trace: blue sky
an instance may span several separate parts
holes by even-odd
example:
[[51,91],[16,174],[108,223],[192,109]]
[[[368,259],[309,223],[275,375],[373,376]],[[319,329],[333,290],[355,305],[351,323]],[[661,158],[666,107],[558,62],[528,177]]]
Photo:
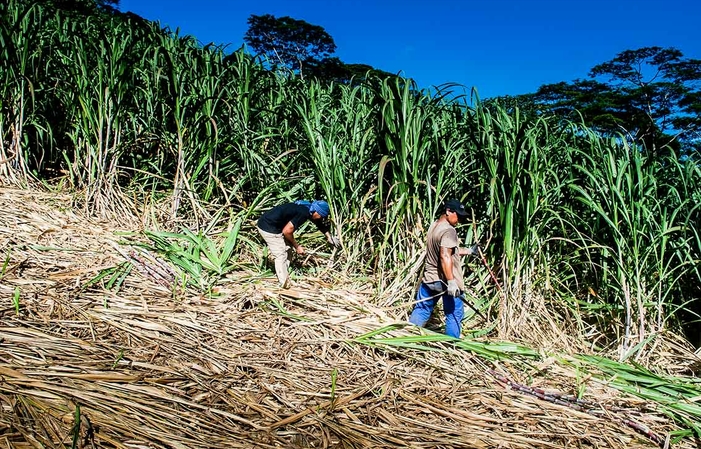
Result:
[[234,51],[242,45],[249,15],[271,14],[277,17],[288,16],[321,26],[332,36],[337,46],[336,56],[346,63],[361,63],[412,78],[423,88],[454,82],[469,88],[475,87],[481,98],[534,92],[543,84],[586,78],[589,71],[596,64],[609,61],[622,51],[648,46],[674,47],[682,51],[685,57],[701,59],[701,36],[698,32],[701,15],[701,2],[690,0],[480,0],[390,0],[121,0],[119,10],[129,11],[195,37],[201,42],[228,45],[227,50]]

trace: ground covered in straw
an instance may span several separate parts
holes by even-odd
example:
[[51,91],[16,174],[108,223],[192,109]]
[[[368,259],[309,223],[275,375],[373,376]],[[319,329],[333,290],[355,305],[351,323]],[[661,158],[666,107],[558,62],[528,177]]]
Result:
[[[659,446],[645,432],[663,438],[676,428],[671,421],[640,400],[623,397],[604,385],[588,385],[586,396],[606,405],[606,412],[597,416],[508,385],[509,381],[566,394],[573,394],[577,373],[545,363],[526,375],[504,363],[488,363],[467,351],[454,349],[449,343],[434,344],[434,351],[386,346],[371,346],[354,341],[359,336],[405,319],[407,310],[382,310],[374,306],[372,285],[362,288],[358,282],[333,286],[322,281],[299,282],[292,290],[279,290],[273,280],[245,270],[232,274],[213,296],[174,292],[143,271],[133,270],[118,288],[107,289],[104,282],[85,287],[102,270],[124,262],[129,249],[120,244],[116,226],[87,218],[69,209],[67,197],[35,191],[0,188],[0,436],[0,447],[173,448],[305,448],[309,447],[378,448],[528,448],[532,447],[627,448]],[[393,336],[418,335],[421,331],[409,326],[394,331]],[[693,447],[685,440],[675,447]]]

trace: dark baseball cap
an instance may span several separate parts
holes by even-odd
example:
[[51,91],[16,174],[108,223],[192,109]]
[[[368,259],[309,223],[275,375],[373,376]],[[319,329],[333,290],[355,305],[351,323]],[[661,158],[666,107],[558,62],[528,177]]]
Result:
[[460,201],[456,199],[450,199],[445,202],[445,208],[457,213],[459,216],[464,217],[468,215],[464,205]]

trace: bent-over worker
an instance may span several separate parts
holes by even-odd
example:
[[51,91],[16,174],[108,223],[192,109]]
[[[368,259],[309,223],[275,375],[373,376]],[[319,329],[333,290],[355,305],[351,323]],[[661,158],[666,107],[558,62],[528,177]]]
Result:
[[274,207],[263,214],[257,222],[257,228],[270,250],[275,260],[275,271],[280,284],[284,288],[289,287],[289,267],[294,251],[301,255],[305,253],[305,249],[296,241],[294,234],[307,220],[311,220],[315,225],[325,236],[330,244],[336,247],[340,246],[340,240],[330,234],[330,227],[327,221],[330,211],[330,206],[326,201],[318,200],[312,202],[304,201],[282,204]]

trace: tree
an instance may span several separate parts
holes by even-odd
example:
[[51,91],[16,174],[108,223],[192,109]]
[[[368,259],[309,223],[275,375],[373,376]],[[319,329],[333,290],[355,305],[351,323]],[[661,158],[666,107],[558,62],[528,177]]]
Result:
[[316,61],[308,61],[305,67],[305,73],[310,77],[324,81],[333,82],[344,84],[352,84],[356,85],[365,82],[378,80],[382,80],[389,77],[396,77],[397,75],[378,69],[366,64],[347,64],[335,57],[331,57]]
[[551,112],[571,118],[580,113],[588,125],[605,134],[623,133],[632,141],[642,145],[653,154],[661,154],[668,149],[680,149],[685,152],[697,151],[701,134],[701,60],[685,59],[680,51],[674,48],[646,47],[635,50],[626,50],[610,61],[595,66],[589,73],[591,80],[576,80],[571,83],[564,82],[541,86],[535,95],[535,101]]
[[317,64],[335,52],[336,46],[332,37],[320,26],[310,24],[302,20],[298,20],[287,16],[279,18],[269,14],[259,16],[251,15],[247,22],[249,27],[243,39],[257,54],[266,56],[273,67],[285,66],[291,70],[300,72],[306,63]]
[[99,10],[110,12],[115,12],[119,4],[120,0],[43,0],[46,2],[51,3],[57,8],[62,10],[79,12],[84,13],[93,13]]
[[544,107],[537,103],[535,99],[535,94],[524,94],[515,96],[509,95],[499,96],[485,99],[480,102],[482,106],[493,112],[502,109],[510,113],[514,113],[518,109],[519,113],[528,117],[535,119],[544,111]]

